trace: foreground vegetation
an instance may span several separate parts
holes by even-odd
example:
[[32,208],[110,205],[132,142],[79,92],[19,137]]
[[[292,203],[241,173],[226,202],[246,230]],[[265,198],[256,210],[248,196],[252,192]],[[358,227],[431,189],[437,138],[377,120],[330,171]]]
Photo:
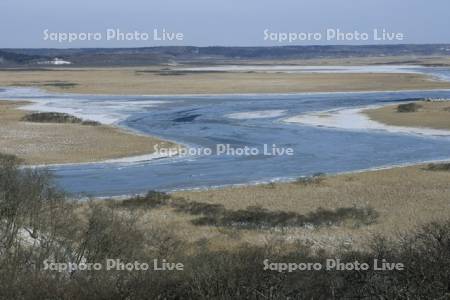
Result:
[[372,224],[377,220],[378,214],[375,210],[369,207],[364,208],[352,207],[342,207],[332,210],[319,207],[316,211],[305,214],[283,211],[271,211],[259,206],[250,206],[245,209],[234,210],[225,208],[222,204],[213,204],[194,201],[187,201],[182,198],[175,198],[164,193],[154,192],[150,192],[144,197],[140,196],[122,201],[118,203],[112,202],[112,205],[121,207],[150,209],[159,208],[166,206],[173,208],[176,212],[197,216],[190,222],[195,225],[203,225],[234,228],[241,229],[259,229],[303,227],[316,228],[324,226],[339,226],[350,220],[352,221],[355,227]]
[[[153,209],[159,206],[173,205],[177,209],[204,215],[209,210],[214,217],[220,210],[220,218],[234,213],[229,209],[178,199],[166,194],[154,192],[142,197],[107,204],[100,202],[82,203],[71,201],[54,185],[48,172],[32,169],[20,169],[16,157],[0,155],[0,299],[362,299],[445,299],[450,296],[450,221],[426,224],[414,232],[392,239],[377,235],[371,238],[366,251],[358,251],[343,247],[332,254],[325,251],[313,251],[308,245],[300,243],[288,243],[277,240],[270,241],[260,246],[242,245],[235,249],[213,250],[203,241],[190,243],[178,238],[167,226],[146,226],[139,209]],[[327,258],[339,258],[343,262],[365,262],[372,266],[375,258],[404,264],[404,271],[376,271],[371,268],[366,271],[305,271],[283,272],[264,270],[264,261],[301,263],[305,262],[324,263]],[[43,269],[44,261],[84,264],[103,261],[108,258],[120,259],[126,262],[149,262],[155,259],[184,263],[184,271],[147,271],[89,270],[55,271]],[[266,216],[269,211],[263,210],[255,216]]]

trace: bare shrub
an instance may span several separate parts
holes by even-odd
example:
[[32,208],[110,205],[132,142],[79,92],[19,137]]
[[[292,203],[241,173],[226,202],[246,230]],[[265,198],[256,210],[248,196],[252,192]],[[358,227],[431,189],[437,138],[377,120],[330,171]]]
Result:
[[157,208],[168,204],[168,202],[171,198],[169,194],[162,192],[154,191],[150,191],[144,196],[138,196],[123,200],[117,204],[122,207],[133,208]]
[[223,210],[219,213],[209,213],[191,222],[196,225],[206,225],[230,227],[250,229],[278,228],[289,227],[300,227],[311,226],[315,227],[328,226],[338,226],[342,225],[348,221],[352,221],[359,226],[364,225],[368,225],[374,223],[378,217],[378,213],[374,210],[370,208],[343,207],[335,210],[331,210],[320,208],[313,212],[304,215],[293,212],[276,211],[272,211],[259,207],[249,207],[244,210]]
[[294,183],[300,185],[318,185],[324,182],[325,178],[325,174],[321,173],[318,173],[311,176],[300,177],[295,180]]
[[[392,241],[380,236],[375,236],[364,252],[343,248],[338,253],[328,253],[324,250],[314,251],[302,244],[288,244],[279,240],[269,241],[264,248],[246,245],[226,250],[212,250],[205,244],[187,249],[168,229],[160,227],[141,228],[139,211],[125,206],[91,202],[81,216],[76,213],[77,203],[68,201],[65,196],[54,187],[49,172],[19,169],[16,157],[0,155],[0,299],[195,299],[447,299],[450,291],[450,220],[427,224],[412,233],[402,235]],[[244,223],[258,226],[297,222],[321,224],[339,223],[346,218],[360,219],[365,223],[377,214],[369,209],[343,208],[333,211],[321,209],[304,215],[270,211],[257,206],[235,211],[216,205],[172,199],[166,194],[151,193],[149,199],[201,217],[220,217],[211,221],[219,224]],[[174,272],[150,271],[84,271],[68,272],[46,271],[42,270],[43,260],[48,259],[57,262],[99,262],[106,258],[118,258],[128,262],[150,262],[157,257],[184,263],[184,271]],[[343,263],[357,262],[370,264],[370,268],[365,271],[350,270],[346,271],[330,270],[282,272],[264,269],[264,261],[325,264],[327,258],[339,259]],[[404,264],[404,270],[381,271],[373,269],[375,259]],[[141,199],[135,203],[145,210],[147,202]]]
[[49,112],[39,112],[37,113],[32,113],[25,115],[22,119],[22,121],[30,122],[49,123],[69,123],[86,125],[93,126],[97,126],[101,124],[95,121],[85,120],[85,121],[79,118],[65,113]]
[[450,163],[432,163],[427,165],[427,170],[434,171],[450,171]]
[[409,103],[405,104],[401,104],[397,106],[397,112],[401,113],[416,112],[421,108],[422,108],[422,106],[416,103]]

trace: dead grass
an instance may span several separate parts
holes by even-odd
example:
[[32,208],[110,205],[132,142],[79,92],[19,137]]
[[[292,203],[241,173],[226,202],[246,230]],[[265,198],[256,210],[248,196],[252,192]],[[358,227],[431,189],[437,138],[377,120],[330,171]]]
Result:
[[312,184],[282,183],[201,191],[185,191],[172,194],[173,198],[183,198],[189,202],[208,204],[232,211],[247,211],[248,207],[258,207],[267,212],[283,212],[291,214],[314,215],[320,208],[331,211],[349,207],[362,209],[370,207],[379,215],[374,223],[358,226],[350,219],[336,226],[286,227],[280,226],[261,228],[241,228],[194,225],[199,215],[170,206],[162,205],[147,207],[141,203],[135,203],[135,209],[143,215],[146,226],[158,226],[172,229],[177,236],[191,243],[198,243],[204,241],[213,249],[229,249],[247,243],[257,245],[263,245],[270,241],[282,240],[294,243],[301,242],[311,245],[315,249],[324,249],[332,251],[342,246],[359,248],[365,246],[369,236],[376,234],[391,236],[412,230],[422,224],[432,221],[446,220],[450,214],[450,203],[448,196],[450,189],[450,172],[433,172],[428,170],[425,165],[325,177],[320,183]]
[[406,112],[398,112],[398,105],[390,105],[379,108],[366,110],[363,112],[373,120],[389,125],[400,126],[418,127],[438,129],[446,129],[450,130],[450,101],[418,101],[412,103],[416,104],[416,111]]
[[340,226],[347,225],[351,222],[357,227],[363,226],[375,223],[379,213],[369,207],[360,208],[354,207],[341,207],[334,209],[326,209],[319,207],[316,211],[305,214],[283,211],[272,211],[259,206],[250,206],[244,209],[227,209],[221,204],[215,204],[193,201],[187,201],[183,198],[171,197],[169,194],[151,191],[145,196],[139,196],[114,203],[115,207],[135,209],[144,208],[149,209],[160,208],[165,206],[174,208],[176,212],[197,216],[197,219],[192,220],[192,224],[200,226],[204,225],[228,228],[245,229],[252,229],[256,230],[261,229],[283,228],[302,227],[317,228],[329,226]]
[[[419,89],[450,88],[450,83],[434,81],[425,76],[416,74],[377,74],[373,73],[361,74],[316,74],[306,73],[302,74],[243,72],[211,72],[187,73],[182,76],[169,74],[162,77],[159,73],[161,67],[154,68],[118,68],[37,70],[31,71],[21,70],[0,71],[0,86],[38,86],[51,91],[71,93],[118,94],[200,94],[223,93],[270,93],[350,91]],[[71,84],[54,84],[63,82]]]
[[[292,241],[300,241],[308,243],[318,248],[332,249],[344,245],[361,246],[369,235],[379,233],[388,236],[411,230],[422,224],[432,221],[447,219],[450,214],[450,203],[448,196],[450,189],[450,172],[429,172],[422,166],[413,166],[393,169],[326,177],[320,184],[308,185],[300,185],[296,183],[281,183],[269,186],[263,185],[220,189],[216,190],[181,192],[175,193],[174,197],[182,197],[189,201],[195,201],[214,204],[222,204],[225,208],[234,210],[243,209],[249,206],[257,206],[273,211],[283,211],[304,214],[312,213],[321,207],[327,209],[338,209],[344,207],[372,207],[379,215],[377,221],[373,224],[356,228],[350,224],[332,227],[310,229],[306,228],[275,228],[271,230],[261,231],[244,230],[239,233],[239,241],[260,244],[274,238]],[[183,227],[179,229],[192,239],[200,232],[208,232],[208,236],[212,235],[219,244],[227,244],[227,235],[221,234],[218,230],[208,226],[199,227],[183,222]],[[170,216],[171,222],[182,217],[192,221],[192,216],[165,210]],[[229,241],[237,243],[236,238]]]
[[15,155],[24,160],[25,164],[47,164],[92,162],[129,156],[148,154],[154,152],[154,144],[163,143],[168,147],[173,144],[154,138],[133,134],[114,127],[101,125],[97,126],[85,126],[81,124],[74,124],[38,123],[21,121],[28,112],[17,109],[23,103],[0,101],[0,152]]

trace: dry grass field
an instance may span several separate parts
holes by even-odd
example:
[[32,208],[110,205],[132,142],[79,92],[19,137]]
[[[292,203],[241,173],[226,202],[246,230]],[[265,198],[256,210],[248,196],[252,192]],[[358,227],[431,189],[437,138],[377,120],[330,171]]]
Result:
[[228,248],[246,243],[262,245],[269,241],[279,239],[290,242],[304,242],[318,249],[332,250],[342,246],[352,246],[357,248],[367,244],[367,238],[376,234],[391,236],[410,231],[424,223],[448,219],[450,212],[450,203],[448,196],[450,189],[450,171],[430,171],[425,165],[413,166],[324,177],[323,181],[307,184],[299,182],[237,187],[199,191],[185,191],[172,194],[174,198],[184,198],[189,202],[193,201],[202,203],[223,205],[227,210],[244,210],[250,206],[257,206],[272,211],[279,211],[303,214],[313,213],[320,208],[331,210],[347,207],[373,208],[379,215],[374,224],[364,225],[356,224],[350,220],[338,226],[268,228],[260,229],[237,228],[232,226],[207,226],[195,225],[191,222],[200,216],[185,213],[168,206],[164,206],[151,209],[137,206],[146,221],[145,226],[171,228],[176,235],[189,242],[197,242],[203,240],[213,248]]
[[228,93],[283,93],[306,92],[359,91],[404,90],[450,88],[450,83],[435,81],[423,75],[417,74],[378,74],[374,73],[358,74],[316,74],[306,73],[298,74],[278,73],[232,72],[165,73],[159,68],[106,68],[102,69],[66,69],[32,70],[16,70],[0,71],[0,86],[37,86],[52,91],[70,93],[114,94],[205,94]]
[[154,144],[163,143],[167,146],[172,144],[154,138],[133,134],[111,126],[88,126],[77,124],[36,123],[20,121],[26,115],[26,111],[17,109],[27,103],[0,101],[0,153],[13,154],[24,160],[25,164],[49,164],[91,162],[124,157],[147,154],[154,152]]
[[401,126],[418,127],[438,129],[446,129],[450,130],[450,101],[419,101],[413,102],[419,106],[418,111],[408,112],[398,112],[397,109],[398,105],[390,105],[379,108],[366,110],[364,111],[371,119],[388,125]]

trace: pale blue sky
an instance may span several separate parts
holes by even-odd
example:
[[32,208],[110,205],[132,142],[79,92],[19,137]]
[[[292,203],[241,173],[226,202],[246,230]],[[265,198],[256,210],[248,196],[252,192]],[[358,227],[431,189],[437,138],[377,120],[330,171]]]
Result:
[[[450,1],[446,0],[266,0],[133,0],[122,1],[100,0],[0,0],[0,48],[21,47],[106,47],[171,45],[176,44],[203,46],[213,45],[236,46],[266,46],[281,45],[275,42],[264,41],[264,29],[287,32],[322,32],[329,28],[339,28],[345,31],[371,32],[373,28],[385,28],[391,31],[402,32],[406,35],[405,43],[450,43]],[[138,30],[144,32],[152,31],[156,28],[184,32],[184,41],[175,43],[148,41],[121,42],[103,41],[80,42],[68,44],[43,40],[43,30],[48,29],[52,32],[103,32],[108,28],[119,28],[124,31]],[[325,40],[318,42],[298,42],[291,45],[322,44],[362,44],[375,42],[329,42]]]

